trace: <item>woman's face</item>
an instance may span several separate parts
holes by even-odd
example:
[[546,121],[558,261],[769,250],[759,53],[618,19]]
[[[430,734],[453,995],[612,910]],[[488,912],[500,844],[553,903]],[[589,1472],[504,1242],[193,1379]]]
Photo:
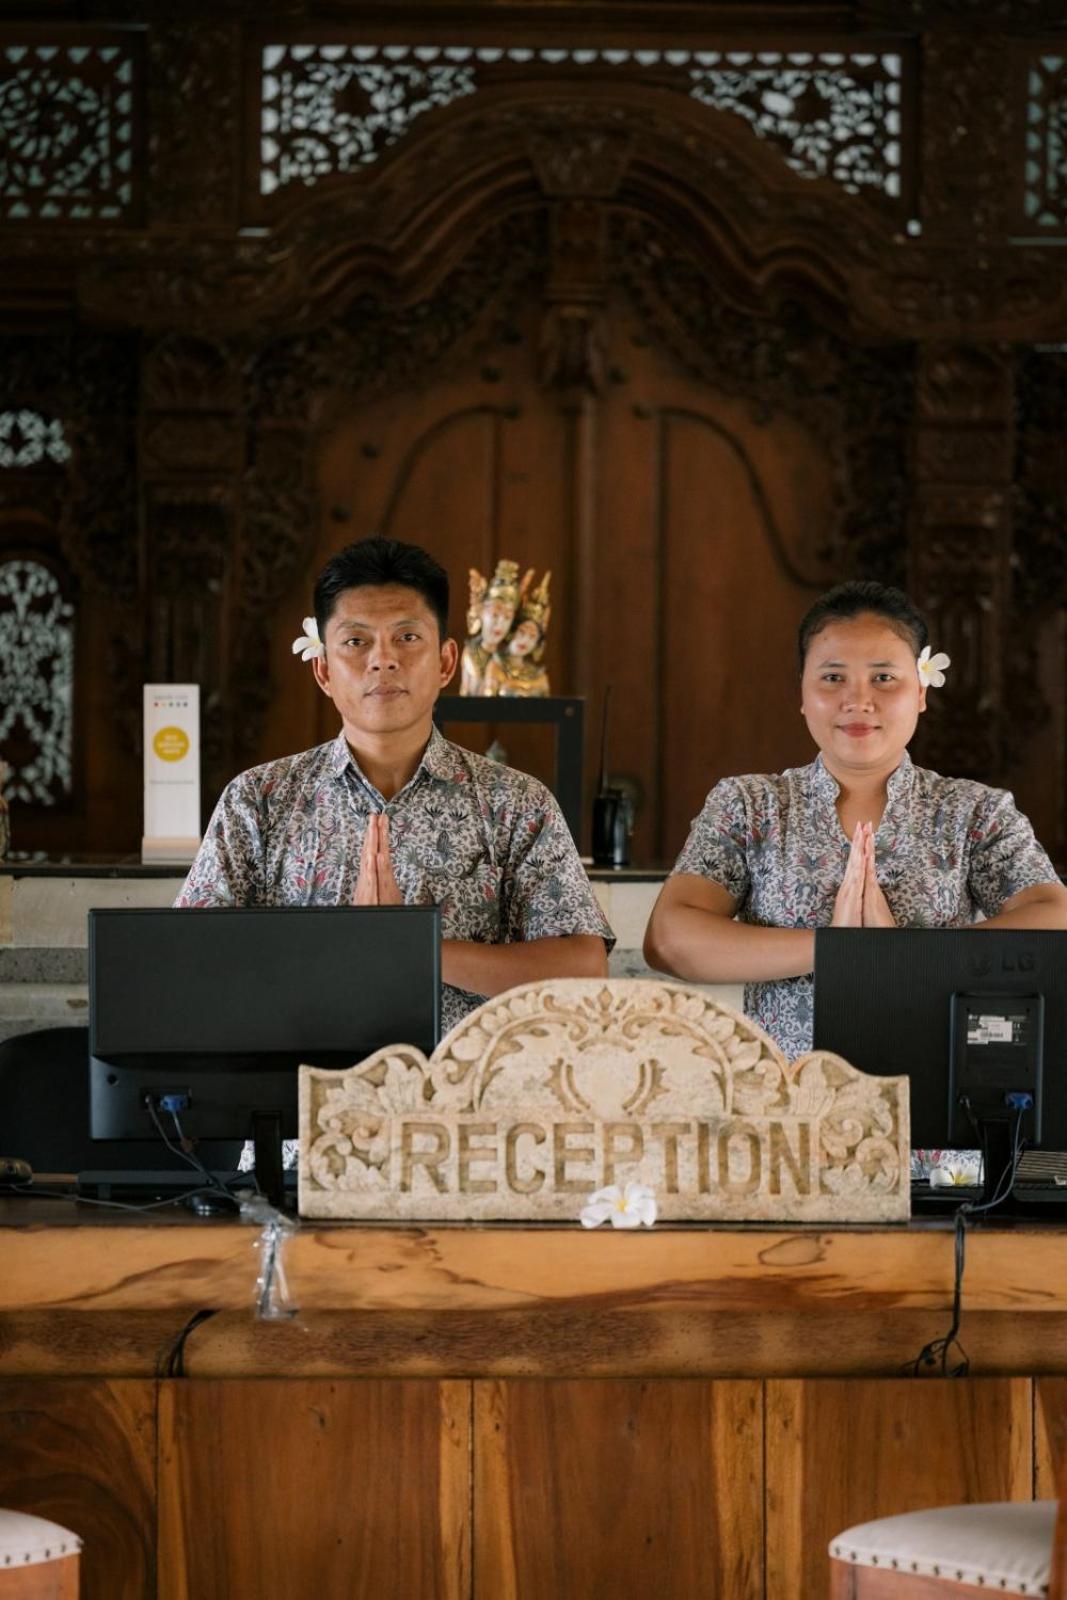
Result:
[[919,714],[925,709],[926,689],[918,680],[914,647],[877,615],[867,613],[848,620],[831,622],[810,641],[802,678],[802,712],[830,772],[881,775],[894,770],[915,730]]

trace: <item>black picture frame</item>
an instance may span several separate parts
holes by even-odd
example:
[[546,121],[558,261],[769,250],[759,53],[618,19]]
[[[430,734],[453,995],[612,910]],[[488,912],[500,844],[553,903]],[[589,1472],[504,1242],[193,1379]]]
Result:
[[521,698],[486,696],[448,696],[439,697],[434,710],[434,720],[439,726],[445,723],[549,724],[556,728],[554,781],[551,787],[577,846],[581,846],[585,700],[583,696],[557,696]]

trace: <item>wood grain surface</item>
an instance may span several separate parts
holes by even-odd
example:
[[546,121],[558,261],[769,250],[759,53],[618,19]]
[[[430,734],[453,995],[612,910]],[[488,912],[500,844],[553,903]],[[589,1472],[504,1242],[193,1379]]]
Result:
[[766,1580],[767,1600],[811,1600],[828,1592],[830,1569],[827,1547],[831,1539],[852,1525],[879,1517],[940,1505],[1032,1498],[1033,1429],[1031,1384],[1026,1379],[932,1380],[908,1382],[769,1381],[766,1386],[767,1525]]
[[159,1600],[211,1600],[243,1595],[260,1600],[346,1600],[366,1596],[425,1596],[440,1600],[468,1600],[470,1589],[470,1388],[467,1383],[409,1381],[348,1383],[253,1381],[183,1381],[161,1385],[159,1423]]
[[[700,1309],[633,1311],[603,1307],[534,1306],[522,1312],[310,1312],[287,1321],[259,1321],[245,1312],[222,1312],[199,1324],[184,1343],[184,1370],[194,1377],[446,1377],[450,1376],[577,1377],[900,1376],[911,1370],[921,1349],[948,1325],[945,1313],[925,1311],[854,1312],[844,1302],[833,1312],[707,1312]],[[162,1370],[189,1317],[186,1309],[151,1313],[18,1312],[0,1316],[0,1376],[152,1376]],[[974,1375],[1067,1374],[1067,1315],[1028,1316],[1010,1312],[969,1312],[960,1331]]]
[[149,1380],[0,1381],[0,1505],[49,1518],[83,1538],[80,1600],[145,1600],[155,1594],[155,1557],[156,1385]]
[[[1040,1499],[1054,1498],[1067,1487],[1067,1378],[1046,1376],[1039,1377],[1034,1385],[1035,1395],[1034,1414],[1035,1454],[1034,1496]],[[1047,1372],[1051,1364],[1042,1362]]]
[[[305,1312],[338,1310],[479,1311],[526,1309],[536,1304],[642,1311],[661,1309],[736,1312],[912,1309],[940,1310],[951,1303],[952,1232],[933,1226],[784,1230],[755,1227],[660,1227],[642,1234],[589,1232],[576,1228],[466,1226],[400,1227],[321,1224],[301,1227],[285,1247],[285,1265],[293,1303]],[[0,1202],[5,1271],[0,1277],[0,1312],[38,1308],[113,1311],[203,1307],[245,1312],[253,1301],[258,1263],[254,1229],[231,1224],[169,1225],[142,1223],[115,1228],[61,1224],[4,1226],[13,1213]],[[1009,1228],[975,1231],[968,1244],[965,1304],[969,1311],[1021,1310],[1067,1314],[1067,1230]]]
[[754,1382],[639,1381],[475,1383],[475,1566],[478,1593],[500,1600],[591,1600],[626,1593],[700,1597],[704,1600],[759,1600],[763,1593],[762,1414],[760,1386]]

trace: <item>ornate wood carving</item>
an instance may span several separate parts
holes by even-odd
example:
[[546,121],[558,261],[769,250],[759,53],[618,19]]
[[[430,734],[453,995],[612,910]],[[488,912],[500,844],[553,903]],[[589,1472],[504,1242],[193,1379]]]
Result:
[[[1022,354],[1017,487],[1012,484],[1011,366],[998,344],[1057,343],[1067,330],[1067,273],[1057,252],[1019,241],[1064,231],[1064,51],[1058,0],[912,0],[904,15],[887,0],[862,0],[847,12],[811,5],[773,11],[735,6],[582,6],[583,36],[552,45],[560,9],[509,4],[500,50],[488,36],[505,21],[499,4],[447,9],[385,0],[360,33],[373,49],[358,72],[351,26],[317,31],[300,63],[292,48],[311,19],[311,0],[270,7],[230,0],[175,11],[164,0],[93,1],[80,18],[0,29],[0,123],[15,130],[0,161],[0,329],[0,409],[18,403],[62,422],[72,459],[53,471],[0,473],[0,515],[36,518],[107,623],[104,662],[136,748],[136,685],[165,659],[209,674],[205,704],[240,703],[241,717],[206,728],[209,783],[253,747],[269,694],[254,610],[275,605],[310,554],[320,520],[309,468],[316,437],[346,405],[415,388],[486,341],[516,339],[519,291],[537,292],[543,311],[538,375],[577,419],[626,376],[607,369],[602,307],[620,276],[645,328],[708,384],[746,398],[757,417],[797,417],[832,457],[837,497],[818,566],[915,580],[959,669],[967,716],[924,719],[928,757],[988,776],[1015,759],[1047,715],[1039,693],[1008,715],[1002,685],[1037,649],[1021,619],[1063,607],[1061,492],[1055,474],[1060,357]],[[284,134],[290,177],[265,191],[258,109],[264,47],[279,42],[328,125]],[[431,68],[451,71],[448,95],[427,94]],[[335,38],[347,65],[343,85],[324,48]],[[464,56],[441,54],[451,29]]]
[[231,21],[185,21],[172,16],[165,27],[150,30],[148,52],[151,77],[148,98],[148,188],[151,220],[170,225],[203,226],[234,223],[237,208],[239,75],[237,65],[240,32]]
[[891,581],[902,581],[908,497],[907,435],[913,408],[913,350],[907,345],[860,349],[819,323],[805,306],[794,301],[757,317],[727,301],[687,248],[644,221],[620,217],[613,233],[620,274],[647,327],[654,330],[682,363],[717,388],[745,396],[759,421],[768,421],[778,409],[801,420],[823,444],[834,463],[836,488],[835,523],[826,529],[820,570],[795,575],[813,588],[826,586],[828,574],[865,574]]
[[967,240],[968,253],[1002,238],[1014,188],[1012,154],[1022,108],[1013,90],[1012,57],[998,36],[965,37],[955,33],[936,33],[924,39],[922,109],[924,132],[920,213],[924,238]]
[[569,200],[552,206],[550,241],[551,261],[544,295],[546,307],[540,338],[540,378],[544,386],[571,393],[601,393],[606,379],[601,314],[607,291],[607,216],[604,207],[588,200]]
[[[1067,471],[1063,449],[1063,419],[1067,411],[1067,354],[1063,350],[1027,351],[1018,359],[1016,379],[1016,451],[1013,466],[1013,547],[1011,567],[1011,599],[1005,653],[1005,669],[1009,683],[1027,686],[1026,693],[1013,695],[1011,717],[1006,722],[1006,747],[1009,758],[1019,758],[1029,741],[1046,726],[1052,709],[1042,689],[1037,654],[1042,629],[1067,605]],[[1067,818],[1062,818],[1060,848],[1067,837]]]
[[957,773],[992,779],[1003,769],[1005,724],[1003,649],[1010,596],[1010,486],[1012,462],[1012,365],[1005,352],[992,347],[930,346],[921,350],[918,380],[913,521],[910,582],[914,597],[927,614],[937,648],[947,650],[953,661],[951,720],[936,703],[925,716],[919,748],[930,764]]
[[0,44],[0,218],[9,223],[136,224],[141,210],[141,108],[144,68],[141,36],[128,30],[67,29],[52,31],[5,28]]

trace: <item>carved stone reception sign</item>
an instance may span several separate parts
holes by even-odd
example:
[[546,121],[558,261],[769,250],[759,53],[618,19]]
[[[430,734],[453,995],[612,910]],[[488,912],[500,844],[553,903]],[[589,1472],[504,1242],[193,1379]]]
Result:
[[399,1043],[344,1071],[300,1068],[300,1213],[310,1218],[576,1220],[585,1197],[601,1186],[635,1179],[653,1186],[663,1220],[887,1221],[910,1214],[908,1079],[867,1077],[834,1054],[816,1050],[790,1063],[761,1028],[700,990],[665,980],[555,980],[518,987],[484,1004],[449,1033],[430,1057]]

